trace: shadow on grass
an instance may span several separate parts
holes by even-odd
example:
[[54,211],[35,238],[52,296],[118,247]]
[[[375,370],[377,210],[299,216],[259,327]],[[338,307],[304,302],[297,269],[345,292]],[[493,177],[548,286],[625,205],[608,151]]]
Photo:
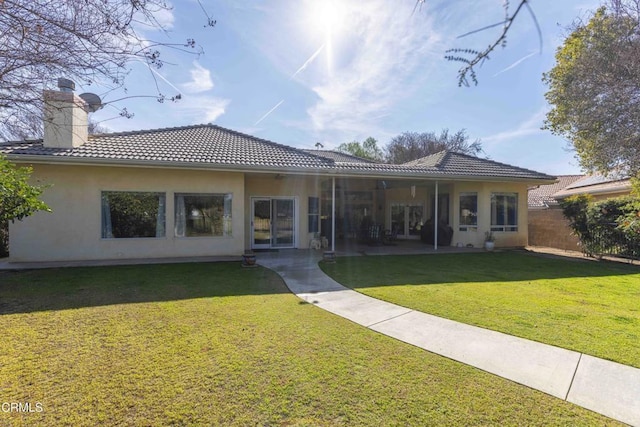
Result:
[[423,285],[427,284],[527,281],[546,279],[640,275],[640,267],[631,265],[602,261],[598,262],[586,260],[544,256],[518,251],[507,251],[490,253],[422,255],[355,257],[342,257],[334,264],[321,264],[322,270],[337,281],[352,288],[417,284]]
[[216,263],[199,263],[98,267],[67,268],[21,271],[0,271],[0,315],[133,303],[156,302],[201,298],[290,293],[280,277],[271,271],[261,267],[251,268],[242,268],[239,262],[220,262]]

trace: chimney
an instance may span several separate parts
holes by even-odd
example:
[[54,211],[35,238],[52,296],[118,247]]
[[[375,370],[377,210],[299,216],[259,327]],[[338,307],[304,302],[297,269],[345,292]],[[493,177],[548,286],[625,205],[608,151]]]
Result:
[[44,137],[43,144],[45,147],[60,148],[72,148],[81,146],[88,140],[88,113],[89,109],[87,103],[81,98],[73,93],[75,86],[73,81],[61,78],[57,81],[60,91],[52,91],[48,90],[44,91]]

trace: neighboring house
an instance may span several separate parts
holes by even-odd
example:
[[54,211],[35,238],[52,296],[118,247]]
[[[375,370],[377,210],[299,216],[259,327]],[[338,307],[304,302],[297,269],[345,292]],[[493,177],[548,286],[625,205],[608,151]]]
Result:
[[327,150],[301,150],[212,125],[202,125],[87,136],[87,105],[71,92],[46,91],[45,96],[45,139],[0,144],[0,152],[16,163],[33,166],[33,181],[49,185],[42,197],[53,213],[40,212],[10,226],[10,260],[15,261],[36,261],[238,255],[249,249],[306,248],[317,231],[333,240],[350,238],[364,220],[396,230],[399,238],[416,238],[428,219],[435,217],[453,227],[453,244],[482,246],[485,231],[494,230],[497,246],[527,246],[527,187],[552,183],[556,177],[521,168],[451,152],[442,152],[402,165],[382,164]]
[[613,172],[606,177],[599,175],[574,175],[560,176],[555,184],[542,185],[534,187],[529,190],[528,202],[529,214],[529,244],[535,246],[545,246],[568,250],[579,250],[579,239],[573,235],[568,221],[564,216],[558,202],[570,196],[581,194],[590,194],[594,200],[600,200],[627,195],[631,192],[631,182],[627,177]]
[[632,188],[631,181],[627,176],[612,172],[607,177],[597,174],[584,176],[568,185],[562,189],[553,194],[553,198],[557,201],[573,195],[582,194],[588,194],[592,196],[594,201],[603,200],[610,198],[624,196],[630,194]]

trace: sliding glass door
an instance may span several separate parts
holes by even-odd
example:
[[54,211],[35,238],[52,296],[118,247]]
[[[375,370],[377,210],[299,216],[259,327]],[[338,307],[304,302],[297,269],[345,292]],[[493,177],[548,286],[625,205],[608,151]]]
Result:
[[424,223],[424,204],[420,203],[390,203],[391,221],[390,221],[392,230],[397,232],[398,237],[411,238],[416,238],[420,236],[420,231]]
[[295,248],[296,236],[295,198],[252,198],[251,247],[255,249],[282,248]]

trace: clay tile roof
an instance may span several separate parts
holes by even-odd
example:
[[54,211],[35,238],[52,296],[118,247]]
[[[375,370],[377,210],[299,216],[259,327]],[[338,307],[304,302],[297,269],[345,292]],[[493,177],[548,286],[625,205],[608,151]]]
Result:
[[305,149],[304,152],[314,155],[326,158],[336,162],[349,163],[378,163],[371,160],[363,158],[346,153],[330,150],[317,150]]
[[552,196],[557,192],[564,189],[585,176],[583,175],[564,175],[557,177],[558,181],[555,183],[546,185],[542,185],[529,189],[528,196],[528,204],[529,208],[545,208],[557,205],[557,200]]
[[181,127],[92,135],[85,144],[77,148],[67,149],[44,147],[41,140],[0,143],[0,153],[14,158],[40,156],[46,157],[48,161],[70,159],[96,161],[148,163],[185,166],[194,165],[244,169],[268,170],[277,169],[331,171],[346,174],[394,175],[407,177],[434,178],[458,177],[549,181],[556,178],[545,174],[497,162],[448,151],[444,151],[401,165],[378,163],[347,154],[324,150],[304,150],[284,145],[210,124]]
[[71,149],[48,148],[43,146],[42,140],[3,144],[0,149],[3,154],[44,155],[58,157],[76,157],[100,159],[144,160],[162,162],[201,163],[224,165],[266,166],[298,168],[320,168],[329,166],[333,163],[325,158],[308,154],[298,149],[230,130],[214,125],[197,125],[183,127],[92,135],[87,143],[79,147]]
[[490,160],[450,151],[443,151],[403,164],[406,166],[424,168],[437,170],[444,175],[468,176],[482,176],[498,178],[513,178],[534,179],[549,180],[554,179],[554,177],[534,171]]

